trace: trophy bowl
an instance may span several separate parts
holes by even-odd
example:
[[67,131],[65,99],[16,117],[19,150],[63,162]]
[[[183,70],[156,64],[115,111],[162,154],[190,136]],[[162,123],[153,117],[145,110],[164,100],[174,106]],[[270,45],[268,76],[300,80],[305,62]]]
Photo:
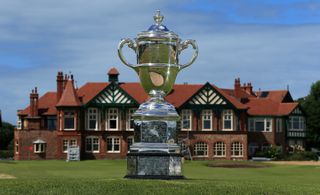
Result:
[[[140,105],[139,109],[133,115],[134,119],[144,119],[148,118],[173,120],[178,120],[179,117],[173,106],[164,100],[164,96],[170,93],[172,89],[179,71],[191,65],[196,59],[198,55],[198,46],[194,40],[187,40],[182,42],[178,35],[173,32],[168,30],[166,26],[161,23],[164,17],[160,15],[160,11],[158,11],[154,18],[156,24],[152,25],[148,30],[140,32],[135,40],[127,39],[122,39],[119,44],[118,49],[118,54],[121,61],[129,67],[135,70],[139,77],[142,86],[146,93],[152,97],[148,101]],[[137,56],[137,64],[135,65],[128,63],[123,54],[122,49],[126,45],[133,50]],[[179,55],[184,49],[188,48],[190,44],[194,50],[193,55],[188,63],[184,64],[179,64]]]

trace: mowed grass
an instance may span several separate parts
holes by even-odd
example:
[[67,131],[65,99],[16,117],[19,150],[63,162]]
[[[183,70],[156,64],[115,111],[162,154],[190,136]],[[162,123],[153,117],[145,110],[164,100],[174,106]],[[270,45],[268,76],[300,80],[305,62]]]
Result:
[[[273,194],[320,194],[320,166],[298,166],[274,165],[263,168],[224,168],[208,167],[207,163],[221,163],[221,161],[186,161],[183,167],[186,180],[144,180],[122,179],[126,172],[126,160],[92,160],[90,161],[71,162],[59,161],[14,161],[8,162],[0,161],[0,174],[13,175],[17,179],[0,179],[0,194],[72,194],[131,194],[164,194],[168,195],[173,194]],[[235,163],[229,161],[223,163]],[[239,162],[242,163],[252,163],[250,162]]]

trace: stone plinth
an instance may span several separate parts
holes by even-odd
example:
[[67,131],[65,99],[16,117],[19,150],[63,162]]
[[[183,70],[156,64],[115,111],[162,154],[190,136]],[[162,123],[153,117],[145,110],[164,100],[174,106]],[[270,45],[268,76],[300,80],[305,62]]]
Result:
[[184,176],[182,174],[182,158],[181,154],[175,154],[156,152],[151,152],[149,153],[128,153],[127,158],[127,174],[125,178],[148,179],[184,179]]

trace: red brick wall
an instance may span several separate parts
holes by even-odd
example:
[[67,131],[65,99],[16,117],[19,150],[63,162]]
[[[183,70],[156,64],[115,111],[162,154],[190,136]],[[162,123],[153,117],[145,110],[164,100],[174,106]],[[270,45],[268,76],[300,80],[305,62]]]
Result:
[[[15,136],[14,134],[15,144],[17,140],[19,144],[19,151],[18,155],[15,151],[14,159],[17,160],[24,160],[29,159],[33,160],[38,159],[54,159],[56,158],[57,148],[57,138],[56,131],[46,130],[15,130]],[[46,142],[46,144],[45,153],[38,154],[33,152],[33,142],[37,140],[38,139],[40,139]],[[32,151],[29,150],[30,146],[32,147]]]

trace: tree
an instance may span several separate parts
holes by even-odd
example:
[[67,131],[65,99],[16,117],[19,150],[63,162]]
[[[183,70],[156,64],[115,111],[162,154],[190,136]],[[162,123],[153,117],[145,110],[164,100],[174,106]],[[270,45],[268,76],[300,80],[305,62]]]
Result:
[[309,144],[313,146],[320,147],[320,80],[315,83],[312,84],[309,95],[304,98],[304,100],[300,100],[302,103],[302,107],[303,109],[306,113],[307,117],[307,121],[306,121],[309,134]]
[[0,150],[7,150],[8,148],[9,143],[13,140],[14,136],[14,126],[11,124],[6,122],[2,122],[2,127],[0,127]]

